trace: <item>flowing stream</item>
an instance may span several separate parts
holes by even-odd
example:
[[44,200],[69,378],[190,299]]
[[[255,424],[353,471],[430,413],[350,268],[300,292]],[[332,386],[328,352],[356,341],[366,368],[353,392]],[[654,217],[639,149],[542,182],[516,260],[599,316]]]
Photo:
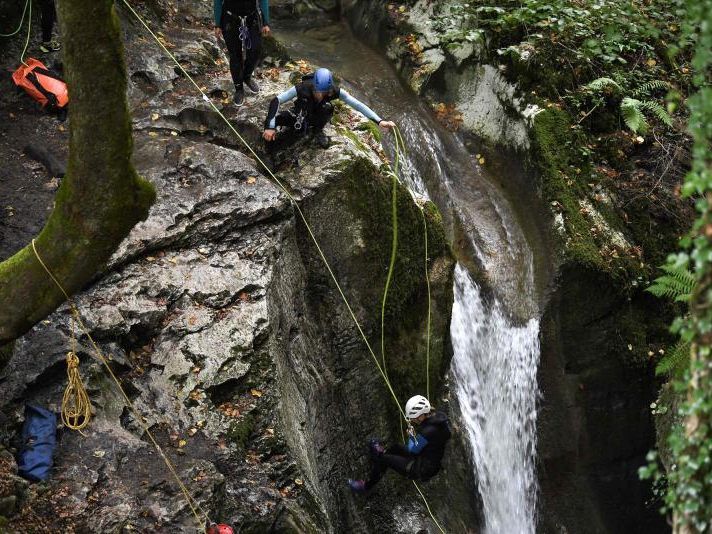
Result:
[[[401,129],[409,150],[403,174],[410,188],[432,199],[442,212],[461,262],[456,267],[451,335],[454,354],[451,370],[453,387],[462,415],[461,428],[466,439],[483,507],[486,532],[493,534],[527,534],[535,531],[537,485],[535,476],[537,387],[536,378],[539,356],[539,327],[533,254],[524,233],[524,217],[517,213],[506,192],[478,166],[473,153],[459,138],[442,127],[416,95],[402,85],[390,64],[377,52],[358,41],[344,25],[322,21],[309,26],[290,23],[289,29],[276,26],[276,35],[287,47],[292,55],[335,70],[342,79],[342,84],[384,117],[395,121]],[[470,269],[485,272],[488,283],[487,291],[475,282]]]

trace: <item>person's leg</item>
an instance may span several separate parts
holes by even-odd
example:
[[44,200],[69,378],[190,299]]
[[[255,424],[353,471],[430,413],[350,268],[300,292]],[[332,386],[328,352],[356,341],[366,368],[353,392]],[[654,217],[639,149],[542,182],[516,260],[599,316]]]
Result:
[[41,27],[42,43],[50,43],[52,39],[52,32],[56,19],[56,12],[53,0],[38,0],[41,16]]
[[332,117],[334,112],[334,108],[331,103],[327,103],[317,108],[312,116],[309,124],[313,127],[315,132],[321,131],[330,121]]
[[243,85],[242,43],[239,37],[239,20],[228,16],[223,16],[221,27],[223,37],[228,51],[230,71],[231,75],[236,91],[242,91]]
[[330,121],[334,111],[333,107],[329,102],[316,110],[310,119],[310,124],[313,129],[315,142],[322,148],[327,148],[329,145],[329,139],[323,130],[326,124]]
[[404,476],[409,477],[409,466],[414,459],[409,454],[402,446],[397,445],[388,448],[384,454],[373,459],[371,474],[365,485],[365,489],[369,490],[377,484],[389,468]]
[[262,50],[262,39],[260,26],[258,21],[256,19],[250,26],[250,42],[251,46],[246,52],[246,56],[243,74],[243,79],[245,83],[252,91],[257,92],[259,88],[252,78],[252,75],[260,59]]

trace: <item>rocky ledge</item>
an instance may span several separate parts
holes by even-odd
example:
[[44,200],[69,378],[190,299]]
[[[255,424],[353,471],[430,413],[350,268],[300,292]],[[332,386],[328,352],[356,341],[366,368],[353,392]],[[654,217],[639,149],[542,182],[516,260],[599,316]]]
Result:
[[[138,171],[155,185],[159,196],[146,221],[136,226],[100,277],[75,299],[82,317],[136,407],[199,504],[212,518],[239,526],[240,532],[316,532],[371,531],[410,532],[432,525],[410,484],[392,480],[367,501],[354,501],[343,482],[366,469],[364,442],[370,435],[397,436],[397,412],[377,370],[288,195],[263,174],[263,169],[133,21],[124,20],[135,143],[134,161]],[[76,333],[82,373],[96,411],[90,426],[81,433],[61,430],[51,481],[29,487],[14,476],[0,486],[0,512],[5,528],[65,532],[196,531],[195,519],[158,455],[92,351],[86,334]],[[328,150],[317,149],[302,139],[270,161],[301,208],[373,347],[380,346],[380,304],[390,253],[390,182],[379,145],[368,128],[358,129],[360,119],[346,109],[338,109]],[[435,381],[448,366],[447,339],[451,303],[453,261],[435,207],[418,205],[404,187],[398,186],[400,249],[386,316],[386,345],[390,376],[401,399],[423,384],[427,303],[423,265],[423,216],[427,221],[430,284],[433,298],[431,364]],[[180,8],[159,10],[164,42],[244,136],[256,145],[268,100],[308,66],[292,64],[274,52],[259,75],[263,91],[238,109],[231,105],[226,63],[208,27],[208,8],[200,2],[182,2]],[[17,341],[7,367],[0,371],[0,408],[3,443],[16,447],[22,406],[29,402],[58,409],[66,379],[64,357],[70,346],[71,320],[65,305]],[[8,454],[2,453],[0,466],[9,473],[14,469]]]

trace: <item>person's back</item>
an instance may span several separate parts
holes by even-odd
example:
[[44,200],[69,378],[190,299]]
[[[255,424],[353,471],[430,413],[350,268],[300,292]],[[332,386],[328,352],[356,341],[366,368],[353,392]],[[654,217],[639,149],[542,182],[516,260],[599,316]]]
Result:
[[433,476],[440,470],[442,459],[445,453],[446,444],[451,437],[448,417],[445,413],[437,411],[424,420],[419,429],[418,436],[424,438],[427,442],[420,452],[416,453],[420,459],[420,475],[421,479],[427,479]]

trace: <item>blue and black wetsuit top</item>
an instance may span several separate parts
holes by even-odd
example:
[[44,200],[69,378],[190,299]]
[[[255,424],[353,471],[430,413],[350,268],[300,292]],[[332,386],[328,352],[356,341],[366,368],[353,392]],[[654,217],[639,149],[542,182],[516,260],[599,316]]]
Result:
[[419,477],[423,479],[427,479],[433,476],[440,470],[446,444],[451,437],[451,433],[447,416],[442,412],[437,411],[423,421],[419,427],[415,437],[409,437],[407,448],[409,452],[416,457],[416,465],[419,470]]
[[306,117],[311,117],[318,109],[334,100],[339,99],[377,124],[384,120],[368,106],[352,96],[344,90],[334,85],[325,98],[317,102],[314,96],[315,91],[312,74],[303,78],[301,82],[277,96],[271,101],[267,117],[264,124],[265,129],[274,129],[276,125],[276,118],[280,105],[296,99],[294,110],[297,114],[301,113]]
[[269,0],[214,0],[214,20],[217,27],[221,26],[222,17],[225,12],[235,17],[251,17],[261,15],[263,25],[270,25],[269,10]]

